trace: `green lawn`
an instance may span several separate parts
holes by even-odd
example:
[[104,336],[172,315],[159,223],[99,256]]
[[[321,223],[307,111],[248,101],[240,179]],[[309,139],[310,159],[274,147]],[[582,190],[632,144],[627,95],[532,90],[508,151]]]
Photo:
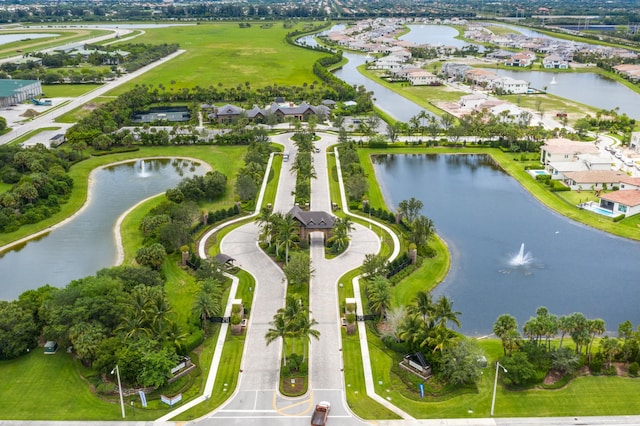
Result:
[[[43,95],[50,98],[67,97],[76,97],[102,86],[103,85],[97,84],[55,84],[53,85],[43,85]],[[113,100],[113,98],[109,98],[107,99]]]
[[[80,377],[80,370],[85,370],[61,348],[55,355],[44,355],[42,348],[37,348],[29,354],[14,360],[0,362],[0,372],[4,386],[0,386],[0,409],[2,420],[118,420],[122,418],[117,396],[111,397],[111,402],[98,399],[92,392],[88,383]],[[136,420],[151,420],[160,416],[168,410],[136,410]],[[131,413],[128,409],[128,420]]]
[[89,115],[93,109],[105,104],[114,100],[114,97],[110,96],[101,96],[94,98],[89,102],[64,114],[60,116],[55,119],[56,122],[67,123],[76,123],[81,119]]
[[312,72],[313,63],[324,54],[290,45],[285,40],[286,34],[296,29],[302,29],[304,23],[298,23],[294,29],[284,29],[282,23],[278,23],[269,28],[262,28],[258,25],[253,25],[249,28],[239,28],[238,22],[225,22],[221,23],[201,23],[191,26],[173,27],[170,32],[165,29],[146,29],[144,34],[135,39],[135,43],[178,43],[186,52],[169,62],[157,67],[131,82],[121,86],[108,94],[123,94],[137,84],[162,85],[169,90],[180,90],[184,88],[217,86],[234,87],[249,82],[252,87],[262,87],[270,85],[301,85],[319,80]]

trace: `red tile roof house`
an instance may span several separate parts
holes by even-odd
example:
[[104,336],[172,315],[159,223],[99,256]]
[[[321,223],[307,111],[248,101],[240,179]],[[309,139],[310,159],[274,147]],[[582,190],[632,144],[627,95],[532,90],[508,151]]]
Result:
[[626,173],[617,171],[607,170],[586,170],[588,171],[565,172],[563,182],[573,190],[597,190],[609,188],[620,185],[621,180],[627,176]]
[[620,190],[605,194],[600,196],[600,206],[613,211],[614,215],[623,214],[627,217],[640,213],[640,190],[633,189],[631,190]]

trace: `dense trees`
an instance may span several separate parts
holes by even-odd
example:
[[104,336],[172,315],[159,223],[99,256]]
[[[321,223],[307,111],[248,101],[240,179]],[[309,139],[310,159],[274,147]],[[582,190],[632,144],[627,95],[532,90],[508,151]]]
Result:
[[0,193],[0,232],[10,232],[14,231],[24,224],[36,223],[48,218],[60,210],[60,205],[67,200],[73,187],[73,181],[66,173],[70,165],[69,158],[66,152],[53,152],[40,145],[28,150],[6,146],[0,147],[0,178],[3,183],[12,185],[8,191]]

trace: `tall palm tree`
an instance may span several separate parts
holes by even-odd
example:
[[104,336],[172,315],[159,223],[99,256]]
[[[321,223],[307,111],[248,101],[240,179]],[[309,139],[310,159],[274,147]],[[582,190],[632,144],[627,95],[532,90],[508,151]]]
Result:
[[286,339],[290,334],[289,328],[287,322],[283,313],[279,312],[273,317],[273,321],[269,322],[272,327],[268,329],[267,333],[265,335],[266,344],[267,346],[274,341],[281,338],[283,342],[283,351],[284,365],[288,364],[287,363],[286,352]]
[[281,248],[284,247],[285,251],[285,263],[288,264],[290,248],[296,246],[299,239],[299,224],[290,213],[283,217],[282,221],[278,224],[277,229],[276,242],[277,246]]
[[369,301],[369,306],[372,312],[380,316],[381,320],[384,317],[385,313],[389,306],[391,301],[391,290],[390,285],[387,279],[380,276],[376,276],[371,283],[367,284],[367,293]]
[[200,318],[203,331],[205,328],[205,321],[210,318],[216,315],[219,311],[216,305],[216,303],[211,294],[204,291],[200,291],[197,295],[192,306],[192,311]]
[[[309,344],[312,337],[319,341],[320,336],[320,332],[312,327],[319,323],[314,319],[310,318],[308,314],[304,314],[296,323],[296,336],[306,340]],[[303,358],[303,362],[305,361],[306,357],[307,350],[306,349],[307,345],[304,345]]]
[[453,303],[450,298],[445,296],[441,296],[438,300],[435,305],[434,314],[436,324],[442,327],[446,327],[449,320],[459,327],[462,326],[457,316],[461,315],[461,312],[453,311]]
[[434,306],[432,300],[432,296],[430,292],[424,291],[419,291],[415,296],[411,305],[409,305],[407,309],[410,314],[418,315],[422,320],[426,324],[428,320],[432,315],[434,310]]

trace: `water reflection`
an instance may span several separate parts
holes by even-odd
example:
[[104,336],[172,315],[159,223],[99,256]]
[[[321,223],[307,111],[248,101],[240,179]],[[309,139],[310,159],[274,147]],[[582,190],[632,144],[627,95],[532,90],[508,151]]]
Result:
[[75,279],[94,274],[99,269],[113,265],[117,257],[114,230],[114,226],[118,217],[129,208],[145,198],[162,192],[176,185],[183,177],[206,173],[206,166],[192,159],[146,159],[144,162],[148,176],[143,179],[140,175],[140,162],[132,161],[96,170],[92,173],[92,186],[90,192],[90,201],[83,211],[71,221],[45,235],[5,252],[0,258],[0,300],[9,300],[17,298],[24,290],[37,288],[46,284],[60,287]]

